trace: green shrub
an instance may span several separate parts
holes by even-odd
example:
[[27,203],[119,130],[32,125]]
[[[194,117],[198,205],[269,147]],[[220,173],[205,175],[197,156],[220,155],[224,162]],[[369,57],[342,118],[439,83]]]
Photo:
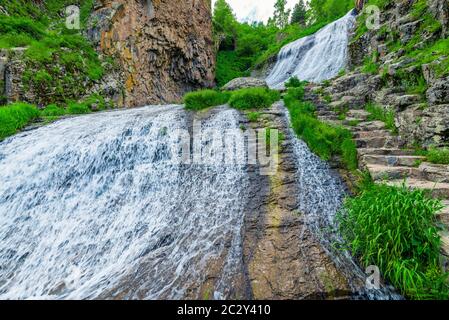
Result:
[[276,101],[280,100],[280,94],[278,91],[261,88],[250,88],[248,89],[244,89],[238,90],[233,92],[231,97],[229,101],[230,106],[234,108],[243,110],[248,109],[253,109],[270,107]]
[[86,114],[91,112],[91,111],[88,105],[84,103],[80,103],[70,102],[67,109],[68,113],[71,114],[75,115],[78,114]]
[[427,153],[426,158],[427,156],[427,161],[428,161],[435,164],[440,164],[449,165],[449,148],[439,148],[441,149],[435,148],[431,148]]
[[49,105],[44,109],[40,111],[41,116],[46,117],[55,117],[62,116],[66,114],[66,110],[60,107],[59,108],[56,104],[52,104],[50,105]]
[[0,107],[0,140],[5,138],[16,133],[20,129],[27,125],[31,121],[35,119],[39,116],[39,111],[35,106],[24,103],[15,103],[7,106]]
[[212,90],[202,90],[195,92],[187,93],[184,97],[184,102],[186,109],[191,110],[199,110],[211,107],[216,106],[222,105],[227,103],[231,94],[228,92],[223,92]]
[[338,216],[341,234],[352,252],[364,266],[374,265],[378,266],[384,278],[391,283],[405,296],[414,299],[449,299],[448,274],[443,274],[439,267],[440,239],[436,225],[436,214],[442,207],[440,201],[431,199],[425,191],[412,191],[405,187],[394,187],[383,185],[367,184],[358,197],[347,199],[342,212]]

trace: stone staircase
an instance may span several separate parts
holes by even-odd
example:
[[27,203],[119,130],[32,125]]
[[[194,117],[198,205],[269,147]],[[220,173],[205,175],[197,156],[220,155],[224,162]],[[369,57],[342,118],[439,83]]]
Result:
[[[376,183],[384,183],[394,186],[399,186],[403,184],[412,189],[425,189],[430,191],[434,197],[442,199],[445,207],[438,215],[438,219],[449,231],[449,166],[427,163],[425,157],[415,155],[413,150],[405,149],[400,137],[394,135],[385,128],[385,123],[378,121],[368,121],[370,114],[364,110],[349,110],[344,120],[326,106],[319,104],[317,115],[320,120],[347,128],[352,132],[357,148],[360,169],[368,171]],[[449,232],[442,232],[442,252],[449,260]]]

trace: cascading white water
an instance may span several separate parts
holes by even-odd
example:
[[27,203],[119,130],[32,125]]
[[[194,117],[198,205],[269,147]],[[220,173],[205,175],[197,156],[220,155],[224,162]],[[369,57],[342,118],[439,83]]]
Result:
[[340,19],[328,25],[312,35],[302,38],[283,47],[278,55],[276,64],[266,79],[269,86],[276,89],[282,89],[286,81],[295,76],[302,80],[313,82],[320,82],[335,77],[346,66],[347,60],[347,51],[349,34],[355,23],[355,13],[352,11]]
[[[169,131],[188,128],[187,113],[179,106],[144,108],[76,117],[60,121],[48,126],[10,138],[0,144],[0,299],[24,299],[43,298],[60,299],[127,298],[184,298],[186,288],[202,282],[206,266],[211,260],[224,255],[222,277],[227,277],[226,272],[234,272],[241,237],[243,196],[248,183],[246,173],[240,165],[224,166],[175,165],[166,160],[173,156],[167,147]],[[221,129],[238,128],[238,112],[227,109],[220,109],[201,126]],[[210,143],[206,138],[201,144],[203,148]]]
[[[349,281],[351,285],[355,283],[353,287],[354,297],[382,300],[389,299],[401,299],[402,297],[395,292],[394,288],[384,286],[377,290],[369,290],[362,287],[367,276],[355,262],[353,258],[347,250],[336,249],[335,246],[341,245],[343,242],[338,231],[338,223],[336,218],[337,214],[342,208],[344,200],[348,195],[348,193],[344,183],[337,173],[332,170],[329,164],[322,160],[316,155],[312,153],[304,141],[295,138],[292,139],[294,153],[298,163],[298,169],[296,173],[296,182],[298,185],[298,205],[300,212],[304,213],[307,227],[318,237],[323,246],[341,271]],[[293,129],[289,128],[289,135],[295,136]]]

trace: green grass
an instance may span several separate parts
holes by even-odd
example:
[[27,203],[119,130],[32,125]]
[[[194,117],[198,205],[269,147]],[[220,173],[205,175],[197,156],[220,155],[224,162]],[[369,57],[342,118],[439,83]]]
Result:
[[229,100],[229,104],[232,108],[243,110],[265,108],[269,107],[276,101],[280,100],[280,94],[278,91],[261,88],[252,88],[248,89],[244,89],[238,90],[233,92],[231,97]]
[[330,125],[319,120],[315,114],[315,106],[302,100],[304,92],[298,88],[293,88],[288,90],[284,100],[290,114],[291,122],[292,127],[298,137],[305,141],[313,153],[317,154],[322,159],[328,161],[335,155],[341,156],[342,161],[349,170],[357,170],[358,164],[356,146],[352,139],[352,135],[350,131],[344,128]]
[[186,109],[191,110],[199,110],[211,107],[216,106],[222,105],[227,103],[229,99],[231,94],[228,92],[223,92],[212,90],[203,90],[199,91],[188,93],[184,96],[184,102]]
[[91,110],[87,104],[83,103],[80,103],[70,102],[67,108],[67,113],[70,114],[74,115],[81,114],[86,114],[91,112]]
[[427,151],[426,158],[427,156],[427,161],[431,163],[438,164],[449,165],[449,148],[432,148]]
[[294,88],[303,87],[305,83],[305,82],[300,80],[296,77],[292,77],[285,83],[285,87],[288,88]]
[[17,103],[6,106],[0,107],[0,141],[7,137],[14,134],[19,130],[26,126],[30,122],[35,119],[39,116],[39,111],[35,106],[24,103]]
[[443,208],[440,201],[430,198],[426,192],[417,190],[413,192],[405,187],[393,187],[385,185],[366,184],[359,195],[354,198],[347,199],[343,210],[338,216],[341,234],[352,253],[364,266],[375,265],[381,270],[382,276],[400,291],[405,296],[412,299],[449,299],[448,274],[443,274],[439,265],[440,248],[441,244],[436,225],[436,213]]
[[381,121],[385,123],[385,127],[392,132],[392,133],[397,134],[397,129],[395,123],[395,112],[392,110],[387,110],[373,103],[370,103],[365,106],[365,110],[369,112],[371,114],[368,118],[369,121],[375,121],[373,120]]
[[52,105],[49,105],[40,112],[40,115],[44,117],[57,117],[65,115],[67,113],[65,109],[60,107],[55,104],[50,104]]
[[257,112],[248,112],[247,115],[248,120],[251,122],[257,122],[261,116],[261,113]]

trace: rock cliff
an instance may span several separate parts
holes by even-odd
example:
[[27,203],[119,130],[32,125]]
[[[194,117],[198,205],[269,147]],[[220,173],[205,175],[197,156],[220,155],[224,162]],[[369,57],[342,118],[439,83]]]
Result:
[[212,35],[211,7],[210,0],[188,0],[184,1],[162,0],[141,0],[123,1],[97,0],[94,7],[94,11],[89,18],[86,34],[100,52],[114,57],[121,67],[124,85],[125,106],[130,106],[179,101],[185,92],[204,87],[214,86],[215,57]]

